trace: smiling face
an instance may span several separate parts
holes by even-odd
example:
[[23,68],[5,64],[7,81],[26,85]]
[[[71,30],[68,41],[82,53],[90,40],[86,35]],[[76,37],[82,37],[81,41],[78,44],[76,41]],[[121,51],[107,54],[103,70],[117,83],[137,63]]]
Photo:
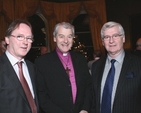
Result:
[[[125,41],[125,37],[122,35],[121,35],[117,26],[116,26],[106,29],[103,33],[105,37],[110,36],[111,38],[108,39],[110,40],[102,40],[103,44],[105,47],[109,55],[113,58],[114,58],[120,54],[123,49],[123,44]],[[116,35],[120,35],[118,37],[114,38],[112,37],[115,36]]]
[[58,32],[56,36],[54,38],[54,42],[56,42],[56,44],[59,49],[62,53],[67,53],[71,48],[73,44],[73,37],[72,30],[71,29],[67,29],[62,26],[60,26],[58,30]]
[[11,34],[12,36],[5,37],[5,40],[7,44],[7,50],[15,57],[20,60],[21,59],[28,53],[31,47],[31,42],[28,42],[27,39],[25,39],[21,41],[19,40],[15,37],[13,37],[13,36],[24,35],[25,37],[30,36],[32,36],[32,32],[31,29],[28,25],[24,24],[21,23]]

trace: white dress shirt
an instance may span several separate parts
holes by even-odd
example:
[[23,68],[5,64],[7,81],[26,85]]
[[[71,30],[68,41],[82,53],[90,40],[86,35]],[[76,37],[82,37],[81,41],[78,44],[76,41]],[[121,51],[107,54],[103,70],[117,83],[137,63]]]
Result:
[[22,62],[23,73],[29,87],[32,95],[34,99],[34,94],[32,85],[30,77],[26,63],[23,58],[21,61],[20,59],[20,61],[8,52],[8,50],[6,50],[6,54],[8,58],[16,73],[18,78],[20,79],[19,74],[19,69],[17,63],[18,62],[22,61],[23,63]]
[[[111,108],[112,110],[115,95],[116,90],[119,78],[122,66],[125,54],[124,50],[115,58],[116,62],[114,63],[115,69],[115,73],[113,85],[112,97],[111,102]],[[101,84],[101,100],[102,102],[102,97],[105,83],[108,73],[111,67],[111,62],[110,62],[112,58],[108,55],[106,62],[104,71]]]

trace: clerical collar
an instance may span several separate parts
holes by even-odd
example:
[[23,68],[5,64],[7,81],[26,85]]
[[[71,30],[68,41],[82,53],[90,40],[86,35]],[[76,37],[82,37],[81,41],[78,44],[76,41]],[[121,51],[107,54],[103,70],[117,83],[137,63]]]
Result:
[[65,53],[62,53],[56,46],[56,50],[59,55],[63,56],[67,56],[69,52]]
[[67,56],[69,54],[67,53],[63,53],[63,56]]

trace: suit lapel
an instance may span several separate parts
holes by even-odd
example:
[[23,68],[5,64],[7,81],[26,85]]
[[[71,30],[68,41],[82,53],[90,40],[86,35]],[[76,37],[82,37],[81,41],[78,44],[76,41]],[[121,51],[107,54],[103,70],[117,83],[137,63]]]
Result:
[[[52,67],[58,67],[56,69],[56,73],[57,71],[59,76],[60,75],[64,76],[68,81],[69,79],[69,78],[66,72],[66,70],[65,70],[63,65],[61,61],[58,56],[56,51],[55,51],[51,54],[54,54],[52,56],[53,64],[54,66]],[[59,70],[60,71],[58,71],[58,70]],[[60,73],[61,74],[59,74],[59,73]]]
[[[101,96],[100,98],[101,94],[101,86],[102,78],[105,66],[106,60],[107,57],[103,57],[103,58],[100,63],[99,61],[98,64],[99,62],[98,66],[99,64],[98,69],[99,67],[98,71],[99,70],[98,74],[98,78],[97,79],[99,80],[96,81],[98,85],[98,90],[97,88],[98,92],[97,90],[98,94],[97,93],[98,99],[97,97],[98,101],[100,103],[100,100]],[[98,106],[99,105],[100,105],[99,103]],[[97,69],[97,68],[96,67],[96,69]],[[100,107],[101,106],[99,106],[99,107]]]
[[131,57],[126,54],[125,55],[123,63],[121,70],[120,77],[119,75],[119,79],[116,91],[115,99],[116,101],[117,96],[121,93],[119,92],[123,92],[121,90],[122,88],[121,87],[123,86],[124,80],[126,77],[125,77],[127,74],[127,69],[128,71],[131,66],[131,62],[130,64],[131,58]]
[[12,82],[10,83],[12,83],[14,88],[16,88],[19,92],[19,93],[26,102],[28,105],[29,105],[25,95],[24,91],[18,78],[15,71],[12,66],[10,62],[5,54],[4,54],[0,57],[2,57],[2,60],[3,66],[1,71],[4,71],[5,75],[10,79],[8,80]]

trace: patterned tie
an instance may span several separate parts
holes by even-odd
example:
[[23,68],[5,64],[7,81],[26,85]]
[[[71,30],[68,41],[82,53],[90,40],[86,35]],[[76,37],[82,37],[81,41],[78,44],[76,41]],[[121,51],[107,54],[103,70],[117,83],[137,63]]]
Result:
[[103,92],[102,100],[101,109],[101,113],[111,113],[111,100],[112,94],[113,84],[115,72],[115,69],[114,64],[116,60],[114,59],[112,59],[111,62],[111,67],[108,74],[105,84]]
[[26,80],[25,79],[24,75],[23,74],[22,66],[22,62],[17,62],[18,68],[19,66],[19,71],[20,81],[26,95],[28,101],[31,109],[32,111],[32,113],[37,113],[37,109],[35,103],[35,102],[32,95]]

